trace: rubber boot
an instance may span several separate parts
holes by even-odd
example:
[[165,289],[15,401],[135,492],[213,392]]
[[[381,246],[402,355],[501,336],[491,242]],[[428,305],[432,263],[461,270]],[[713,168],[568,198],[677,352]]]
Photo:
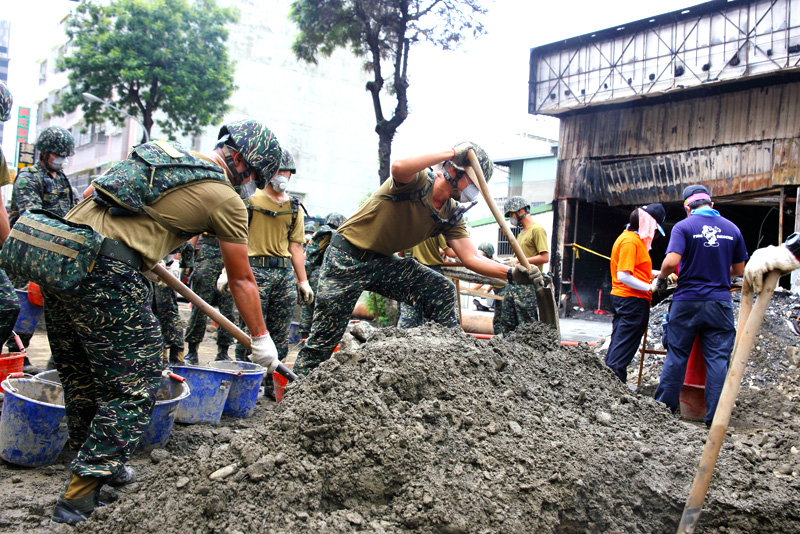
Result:
[[124,464],[116,473],[106,478],[103,482],[108,485],[114,487],[120,487],[131,483],[136,480],[136,475],[134,469]]
[[228,354],[229,346],[225,345],[219,345],[218,348],[218,352],[215,358],[215,361],[232,361]]
[[189,351],[185,354],[184,361],[186,365],[195,366],[199,366],[199,360],[197,351],[199,343],[193,343],[189,342]]
[[184,364],[185,360],[184,355],[182,348],[178,347],[169,347],[169,364]]
[[59,498],[52,513],[51,518],[52,522],[57,523],[65,523],[73,526],[87,520],[94,510],[96,501],[96,493],[94,492],[75,500],[66,500]]
[[23,373],[34,375],[39,373],[40,369],[36,366],[31,363],[27,355],[25,355],[23,363]]

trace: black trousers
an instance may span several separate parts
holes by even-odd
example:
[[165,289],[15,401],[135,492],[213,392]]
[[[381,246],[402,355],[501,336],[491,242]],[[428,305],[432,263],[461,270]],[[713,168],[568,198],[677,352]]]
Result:
[[641,339],[648,325],[650,310],[650,302],[645,299],[634,297],[620,297],[612,294],[611,298],[614,311],[611,339],[605,361],[606,365],[613,370],[624,384],[627,380],[627,367],[633,359],[640,345]]

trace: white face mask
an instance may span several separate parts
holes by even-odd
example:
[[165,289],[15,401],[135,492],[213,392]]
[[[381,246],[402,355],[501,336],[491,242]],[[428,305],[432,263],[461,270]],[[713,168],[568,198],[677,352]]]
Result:
[[241,185],[235,187],[240,196],[243,200],[247,200],[253,196],[256,190],[256,183],[253,179]]
[[63,169],[67,165],[69,161],[67,157],[62,157],[58,156],[54,158],[50,164],[51,168],[56,171]]
[[518,219],[516,219],[514,215],[512,215],[509,220],[511,226],[514,227],[519,227],[520,224]]
[[462,203],[468,203],[478,198],[480,193],[478,187],[474,184],[470,184],[461,192],[459,201]]
[[288,185],[289,179],[285,176],[281,175],[277,175],[272,179],[270,183],[276,192],[281,193],[285,191]]

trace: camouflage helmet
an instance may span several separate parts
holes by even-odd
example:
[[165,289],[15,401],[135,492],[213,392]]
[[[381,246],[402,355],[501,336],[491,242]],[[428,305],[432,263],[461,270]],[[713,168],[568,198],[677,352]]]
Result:
[[316,231],[316,227],[314,223],[312,222],[308,222],[310,223],[305,224],[305,230],[304,228],[305,233],[312,233]]
[[478,246],[478,250],[482,252],[487,258],[491,258],[494,256],[495,250],[494,246],[488,242],[483,242]]
[[280,164],[278,171],[289,170],[291,174],[296,174],[296,168],[293,156],[288,150],[282,148],[282,152]]
[[[485,181],[488,183],[493,173],[493,163],[487,153],[477,144],[473,142],[470,142],[473,146],[477,157],[484,175]],[[454,165],[455,168],[461,171],[465,168]]]
[[256,183],[257,188],[261,189],[265,187],[268,181],[277,173],[282,154],[282,150],[276,137],[272,131],[259,121],[251,119],[246,119],[225,124],[221,127],[218,137],[220,139],[229,134],[231,139],[246,162],[257,174]]
[[65,158],[74,154],[74,141],[72,136],[68,130],[59,126],[49,126],[42,130],[37,139],[35,147],[41,154],[48,153],[53,153]]
[[5,122],[9,120],[11,113],[13,102],[13,98],[11,93],[7,86],[0,80],[0,122]]
[[530,209],[530,203],[526,201],[523,197],[519,196],[509,198],[504,205],[505,218],[509,218],[513,212],[515,213],[522,209]]
[[325,224],[332,228],[336,229],[347,219],[343,215],[335,212],[331,212],[331,213],[327,215],[326,219]]

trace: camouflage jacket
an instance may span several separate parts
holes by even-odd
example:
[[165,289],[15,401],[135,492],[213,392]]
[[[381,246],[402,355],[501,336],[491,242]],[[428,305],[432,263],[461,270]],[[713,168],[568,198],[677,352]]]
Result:
[[66,215],[77,203],[67,176],[63,172],[59,171],[54,179],[46,170],[40,161],[33,166],[21,170],[14,183],[10,214],[9,214],[12,225],[24,211],[36,208],[46,209],[62,217]]
[[329,225],[323,225],[315,233],[306,248],[306,258],[309,265],[320,266],[324,258],[324,254],[330,241],[333,230]]

